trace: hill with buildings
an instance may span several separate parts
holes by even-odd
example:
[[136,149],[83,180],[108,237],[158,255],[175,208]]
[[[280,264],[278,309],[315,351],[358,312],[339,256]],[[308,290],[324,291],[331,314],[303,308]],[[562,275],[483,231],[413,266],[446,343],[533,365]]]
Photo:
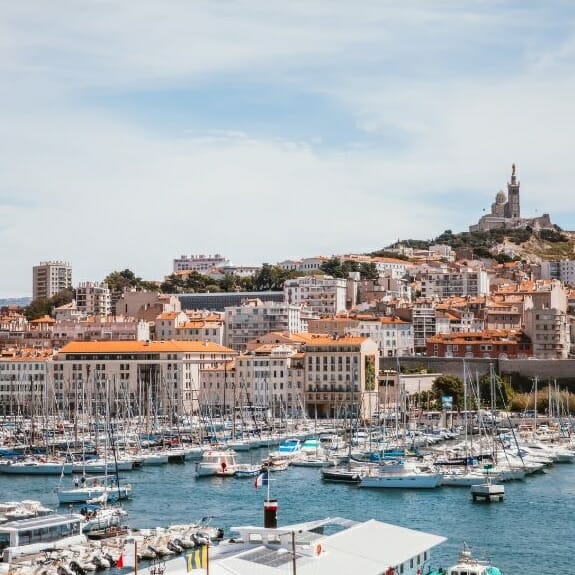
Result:
[[493,258],[501,260],[510,260],[514,259],[534,262],[553,259],[572,259],[575,255],[575,233],[563,231],[556,226],[551,229],[533,229],[529,227],[509,229],[502,228],[480,231],[463,232],[454,234],[451,230],[447,230],[432,240],[419,240],[411,239],[399,241],[381,250],[370,254],[374,256],[396,252],[402,253],[408,250],[428,249],[434,245],[447,245],[457,252],[459,258]]

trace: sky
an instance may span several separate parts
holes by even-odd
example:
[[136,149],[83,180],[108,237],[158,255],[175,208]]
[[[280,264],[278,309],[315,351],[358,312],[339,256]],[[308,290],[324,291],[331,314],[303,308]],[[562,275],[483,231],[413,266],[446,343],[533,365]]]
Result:
[[223,254],[236,265],[257,265],[295,258],[374,251],[402,238],[431,239],[447,229],[463,232],[489,209],[498,190],[505,189],[514,162],[521,182],[522,216],[549,214],[562,229],[575,230],[573,138],[575,131],[575,4],[570,0],[419,0],[283,0],[141,0],[121,3],[116,0],[0,0],[0,259],[0,298],[31,295],[32,267],[45,259],[71,262],[74,281],[99,281],[112,271],[128,268],[145,279],[160,279],[172,272],[172,260],[183,254]]

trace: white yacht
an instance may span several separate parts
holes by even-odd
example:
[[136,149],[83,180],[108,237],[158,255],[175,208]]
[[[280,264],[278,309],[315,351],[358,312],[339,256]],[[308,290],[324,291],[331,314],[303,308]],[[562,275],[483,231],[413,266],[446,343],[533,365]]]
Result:
[[439,487],[444,476],[440,473],[421,470],[415,463],[407,460],[400,460],[390,463],[382,463],[376,467],[370,468],[367,474],[363,476],[359,484],[360,487],[371,488],[416,488],[418,489]]
[[232,450],[211,450],[204,452],[202,459],[196,463],[196,477],[219,476],[231,476],[235,475],[237,467],[236,463],[235,452]]

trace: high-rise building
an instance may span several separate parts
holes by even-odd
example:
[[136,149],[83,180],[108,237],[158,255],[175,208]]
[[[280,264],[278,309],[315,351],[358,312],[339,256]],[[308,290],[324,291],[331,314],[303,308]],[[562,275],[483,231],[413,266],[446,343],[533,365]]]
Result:
[[98,315],[107,316],[111,314],[111,295],[107,283],[103,282],[81,282],[76,289],[76,295],[77,309],[89,315]]
[[49,298],[63,290],[72,287],[72,268],[69,263],[60,261],[45,261],[33,267],[33,299],[44,298]]

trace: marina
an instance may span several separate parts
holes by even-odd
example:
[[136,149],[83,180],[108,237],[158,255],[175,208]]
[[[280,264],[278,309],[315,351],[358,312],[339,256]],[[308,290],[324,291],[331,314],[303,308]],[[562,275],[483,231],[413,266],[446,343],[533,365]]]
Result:
[[[570,518],[575,511],[575,466],[566,464],[549,466],[546,471],[506,484],[506,501],[499,505],[474,505],[467,489],[438,488],[434,489],[361,489],[355,484],[323,482],[321,475],[323,469],[290,466],[284,471],[270,475],[271,491],[279,503],[278,522],[280,526],[330,516],[340,516],[359,521],[374,519],[443,536],[449,539],[434,551],[435,566],[452,565],[464,540],[471,544],[477,557],[487,557],[505,573],[535,574],[542,572],[571,573],[572,562],[565,541],[552,534],[563,533],[566,540],[574,534]],[[222,476],[197,478],[194,461],[179,465],[150,466],[134,470],[130,475],[135,497],[121,503],[131,527],[142,530],[192,521],[207,516],[213,516],[212,524],[223,529],[226,537],[230,537],[230,528],[235,525],[261,525],[265,490],[254,488],[254,480]],[[32,499],[62,512],[70,510],[68,506],[58,506],[57,494],[58,478],[50,477],[0,475],[0,490],[5,500]],[[236,455],[239,464],[268,457],[268,449],[258,449]],[[541,518],[548,518],[553,525],[552,531]],[[519,532],[523,533],[520,539],[515,536]]]

